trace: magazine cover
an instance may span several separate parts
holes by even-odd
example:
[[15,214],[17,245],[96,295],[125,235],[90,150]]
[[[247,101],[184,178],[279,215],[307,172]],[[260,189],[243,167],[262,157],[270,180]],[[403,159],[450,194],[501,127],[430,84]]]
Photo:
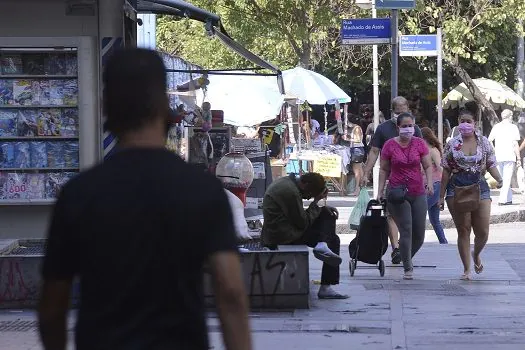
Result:
[[15,105],[32,105],[32,90],[31,81],[27,80],[13,80],[13,97]]
[[37,121],[38,111],[33,109],[23,109],[18,111],[17,116],[17,130],[18,136],[27,137],[37,136],[38,134]]
[[66,80],[64,81],[63,82],[63,104],[65,105],[72,106],[76,106],[78,103],[78,89],[77,80]]
[[0,105],[10,105],[14,104],[13,95],[13,81],[11,80],[4,79],[0,79]]
[[0,110],[0,137],[11,137],[17,135],[17,114],[16,110]]
[[23,74],[23,67],[22,56],[19,54],[2,54],[0,57],[1,70],[2,74],[8,75]]
[[63,109],[62,112],[61,124],[60,135],[66,137],[78,137],[78,113],[77,109],[69,108],[67,109]]
[[27,199],[28,186],[27,179],[27,174],[21,173],[8,173],[7,186],[7,199]]

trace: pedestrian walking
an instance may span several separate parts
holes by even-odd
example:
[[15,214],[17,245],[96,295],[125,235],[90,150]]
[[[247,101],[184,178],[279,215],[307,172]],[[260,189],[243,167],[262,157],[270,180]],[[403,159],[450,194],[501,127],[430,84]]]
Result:
[[441,184],[442,170],[441,164],[442,154],[442,149],[441,144],[438,139],[430,128],[425,127],[421,129],[424,141],[429,149],[429,152],[432,164],[432,183],[426,183],[427,186],[433,186],[433,194],[427,197],[428,217],[440,244],[447,244],[448,242],[445,236],[444,230],[440,220],[440,209],[439,196]]
[[209,349],[203,290],[203,269],[206,265],[211,273],[218,313],[221,321],[226,350],[251,349],[247,302],[231,211],[227,197],[219,180],[184,161],[165,147],[168,128],[169,112],[166,71],[162,59],[153,51],[142,49],[126,49],[114,53],[107,63],[103,76],[104,87],[103,100],[107,129],[119,138],[118,150],[103,163],[78,175],[65,185],[56,203],[48,233],[47,248],[42,270],[43,280],[39,310],[39,330],[45,350],[65,350],[67,343],[67,315],[73,278],[78,277],[80,284],[80,297],[75,334],[76,350],[109,349],[161,350],[170,349]]
[[[476,124],[474,114],[470,111],[465,109],[460,112],[458,129],[460,134],[449,141],[444,149],[442,163],[443,170],[440,197],[440,204],[443,205],[446,197],[447,206],[451,214],[458,233],[458,249],[464,268],[461,280],[471,280],[471,257],[474,262],[474,270],[478,274],[484,270],[480,255],[488,239],[491,207],[490,189],[484,176],[487,170],[497,182],[500,189],[503,181],[497,169],[496,160],[494,149],[489,141],[476,130]],[[473,229],[474,235],[474,249],[471,256],[470,245],[470,234]]]
[[516,165],[521,166],[519,146],[520,136],[518,127],[512,121],[513,113],[510,109],[506,109],[501,112],[502,121],[494,125],[489,135],[488,140],[494,143],[495,149],[495,153],[498,170],[502,177],[503,182],[498,202],[499,205],[512,205],[512,192],[511,185],[512,179]]
[[382,149],[379,179],[379,197],[382,197],[387,178],[389,182],[386,194],[388,210],[391,214],[399,230],[400,236],[400,252],[404,268],[404,279],[413,279],[413,268],[412,259],[421,247],[424,241],[427,209],[427,196],[433,196],[433,186],[424,186],[424,180],[421,171],[423,165],[427,184],[432,184],[432,178],[433,170],[428,148],[422,138],[413,137],[415,128],[415,118],[409,113],[402,113],[397,118],[397,126],[399,130],[399,136],[388,140]]
[[[391,119],[384,122],[377,127],[372,137],[371,146],[364,169],[364,173],[361,182],[361,186],[366,186],[372,170],[379,156],[382,149],[387,141],[398,136],[399,136],[399,129],[397,125],[397,119],[400,114],[409,112],[409,104],[407,99],[399,95],[392,100],[392,114]],[[393,264],[399,264],[401,261],[401,257],[399,247],[399,239],[398,228],[389,212],[387,212],[389,227],[389,236],[392,249],[391,258]],[[415,129],[414,136],[418,137],[422,137],[421,130],[416,124],[414,128]]]

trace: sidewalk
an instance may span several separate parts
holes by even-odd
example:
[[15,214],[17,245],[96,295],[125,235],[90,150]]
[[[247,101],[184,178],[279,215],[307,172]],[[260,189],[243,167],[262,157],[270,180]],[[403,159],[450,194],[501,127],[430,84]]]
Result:
[[[525,348],[525,223],[492,225],[489,242],[482,256],[485,272],[468,283],[458,280],[462,270],[455,244],[439,245],[433,232],[427,231],[426,243],[415,258],[415,279],[411,281],[401,281],[402,267],[390,265],[389,252],[385,255],[386,275],[381,278],[377,269],[359,263],[354,277],[349,277],[347,245],[355,235],[341,235],[341,255],[344,261],[341,267],[341,283],[337,289],[351,295],[351,299],[340,301],[321,300],[316,299],[317,285],[311,283],[311,309],[253,313],[250,318],[256,350],[322,350],[326,349],[393,350],[403,349],[416,350],[521,350]],[[0,349],[13,350],[39,349],[34,313],[13,310],[0,313]],[[218,319],[213,314],[208,317],[212,349],[216,350],[223,349],[221,344]],[[311,280],[320,279],[321,263],[312,256],[310,262]],[[450,242],[455,242],[457,238],[454,230],[445,230]]]
[[[498,202],[499,191],[495,190],[491,191],[492,198],[491,219],[491,224],[518,222],[525,222],[525,196],[521,194],[515,193],[513,195],[513,205],[505,206],[499,206],[497,200]],[[356,197],[350,197],[330,196],[327,201],[327,205],[336,207],[339,211],[340,216],[337,222],[337,234],[345,234],[352,233],[348,226],[348,220],[350,216],[357,199]],[[441,221],[444,228],[451,228],[455,227],[447,207],[445,205],[445,210],[441,212]],[[430,223],[427,218],[427,229],[432,229]],[[371,197],[373,191],[369,191]]]

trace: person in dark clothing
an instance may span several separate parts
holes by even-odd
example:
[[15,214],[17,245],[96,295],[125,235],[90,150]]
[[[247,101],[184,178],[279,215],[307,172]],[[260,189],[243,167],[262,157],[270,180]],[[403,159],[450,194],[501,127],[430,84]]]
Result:
[[165,148],[170,113],[168,106],[166,74],[162,59],[153,51],[142,49],[126,49],[113,53],[104,71],[103,105],[107,117],[106,126],[119,140],[118,150],[103,163],[78,175],[65,185],[56,203],[48,233],[47,247],[42,269],[43,283],[39,308],[39,330],[45,350],[65,350],[67,343],[67,317],[72,281],[77,276],[80,282],[80,299],[75,333],[76,350],[160,350],[171,349],[204,350],[209,349],[203,290],[203,270],[206,263],[211,273],[226,349],[232,350],[251,349],[247,302],[231,211],[226,195],[218,179],[187,163]]
[[[267,189],[263,201],[263,210],[264,222],[261,237],[263,244],[271,249],[276,249],[278,245],[288,244],[297,245],[307,245],[313,248],[314,256],[324,262],[322,267],[321,284],[318,294],[319,299],[345,299],[349,296],[337,292],[330,287],[339,283],[339,266],[342,260],[339,255],[340,251],[340,240],[336,233],[336,222],[338,215],[337,209],[330,207],[321,207],[317,204],[328,196],[324,176],[316,173],[306,173],[297,180],[295,174],[277,180]],[[309,199],[315,198],[306,211],[303,206],[303,199]]]

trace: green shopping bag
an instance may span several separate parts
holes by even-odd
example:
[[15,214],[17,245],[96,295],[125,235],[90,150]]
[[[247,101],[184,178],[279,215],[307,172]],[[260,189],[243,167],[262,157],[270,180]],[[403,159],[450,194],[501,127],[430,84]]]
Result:
[[356,230],[359,228],[361,217],[365,215],[367,206],[370,200],[370,197],[366,188],[361,188],[357,201],[353,209],[349,218],[349,225],[350,229]]

